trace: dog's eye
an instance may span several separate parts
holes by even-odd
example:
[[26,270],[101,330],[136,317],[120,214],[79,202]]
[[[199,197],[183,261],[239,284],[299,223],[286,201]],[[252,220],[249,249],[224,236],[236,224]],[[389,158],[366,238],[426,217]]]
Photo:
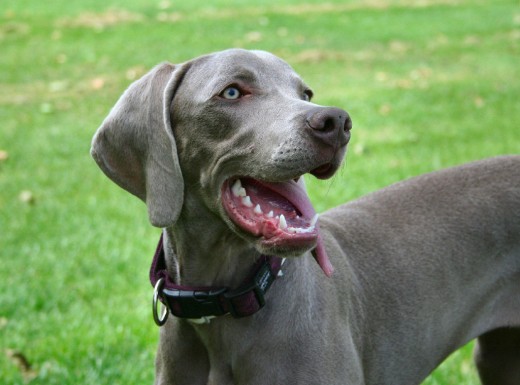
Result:
[[305,90],[302,96],[303,100],[308,102],[312,99],[313,95],[313,93],[312,91],[308,89],[309,90]]
[[243,95],[242,94],[238,88],[233,86],[229,86],[231,87],[227,87],[220,95],[222,97],[229,100],[234,100],[239,98]]

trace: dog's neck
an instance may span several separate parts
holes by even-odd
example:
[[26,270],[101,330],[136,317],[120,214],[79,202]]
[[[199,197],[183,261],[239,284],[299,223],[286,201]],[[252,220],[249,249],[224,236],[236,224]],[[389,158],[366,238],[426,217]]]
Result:
[[249,272],[260,254],[249,244],[233,233],[220,217],[199,204],[190,205],[188,198],[178,221],[172,226],[164,230],[165,248],[167,265],[170,275],[179,284],[187,285],[222,286],[231,286],[239,284]]

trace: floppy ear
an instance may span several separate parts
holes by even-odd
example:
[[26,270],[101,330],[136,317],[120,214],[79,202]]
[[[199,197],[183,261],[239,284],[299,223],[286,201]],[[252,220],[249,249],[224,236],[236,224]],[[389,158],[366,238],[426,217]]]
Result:
[[150,222],[156,227],[166,227],[175,223],[180,213],[183,202],[184,184],[177,154],[177,149],[170,121],[170,105],[176,90],[186,70],[184,67],[166,63],[156,67],[140,79],[135,82],[125,91],[97,131],[92,142],[91,154],[104,173],[118,185],[143,200],[147,205]]

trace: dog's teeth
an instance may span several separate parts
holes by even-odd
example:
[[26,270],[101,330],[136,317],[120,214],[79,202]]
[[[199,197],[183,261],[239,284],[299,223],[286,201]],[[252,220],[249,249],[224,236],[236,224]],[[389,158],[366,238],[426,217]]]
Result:
[[274,216],[274,212],[271,210],[267,215],[268,218],[273,218]]
[[313,226],[313,229],[316,224],[318,220],[319,216],[319,214],[315,214],[315,215],[312,219],[310,224],[312,228]]
[[231,189],[233,194],[235,197],[239,197],[240,190],[243,189],[241,183],[240,179],[237,179],[234,183]]
[[287,223],[285,218],[283,214],[281,214],[279,220],[279,227],[282,231],[283,230],[287,229]]
[[263,213],[263,212],[259,204],[257,204],[254,209],[254,213],[258,215],[264,214]]
[[247,207],[251,207],[253,206],[253,202],[252,204],[250,197],[246,195],[247,196],[242,197],[242,204]]
[[237,179],[233,185],[231,189],[234,196],[237,197],[244,197],[247,195],[246,190],[242,187],[241,180],[239,179]]
[[316,227],[312,226],[307,228],[302,228],[288,227],[287,230],[288,232],[293,233],[301,234],[313,232],[315,228]]

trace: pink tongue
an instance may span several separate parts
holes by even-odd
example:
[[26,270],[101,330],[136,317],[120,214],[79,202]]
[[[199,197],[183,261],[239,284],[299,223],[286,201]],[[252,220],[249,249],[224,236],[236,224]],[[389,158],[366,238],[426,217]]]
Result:
[[[280,183],[269,183],[269,188],[285,198],[293,204],[301,213],[305,218],[312,219],[316,214],[315,210],[310,201],[304,188],[303,182],[298,183],[293,181]],[[327,277],[331,277],[334,269],[329,259],[323,243],[321,236],[318,232],[317,247],[312,251],[312,255]],[[317,227],[319,232],[319,221]]]
[[327,277],[331,277],[334,271],[334,268],[331,263],[326,252],[321,236],[322,235],[318,235],[317,246],[312,252],[313,256]]

